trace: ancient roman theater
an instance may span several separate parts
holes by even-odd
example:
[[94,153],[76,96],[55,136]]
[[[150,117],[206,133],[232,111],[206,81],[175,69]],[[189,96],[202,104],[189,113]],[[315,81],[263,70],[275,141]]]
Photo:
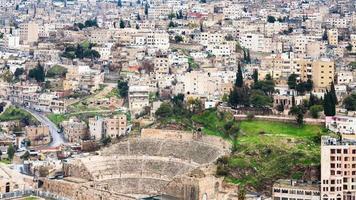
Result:
[[223,182],[221,178],[215,176],[216,168],[214,162],[220,157],[230,153],[231,144],[217,137],[172,130],[147,129],[143,129],[140,136],[130,138],[103,149],[96,155],[85,156],[73,159],[64,164],[63,169],[66,177],[62,180],[51,180],[45,179],[43,189],[71,199],[83,200],[88,199],[140,199],[157,196],[161,199],[185,199],[189,200],[204,199],[237,199],[237,188]]

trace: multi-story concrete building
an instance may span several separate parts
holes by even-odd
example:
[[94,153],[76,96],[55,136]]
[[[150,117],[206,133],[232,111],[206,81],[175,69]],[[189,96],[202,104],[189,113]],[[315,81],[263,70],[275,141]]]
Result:
[[336,29],[330,29],[330,31],[329,29],[327,33],[328,37],[328,41],[330,45],[332,45],[337,46],[338,44],[338,30]]
[[299,75],[300,79],[304,81],[310,79],[312,80],[314,85],[314,89],[319,90],[325,90],[325,88],[329,87],[334,80],[335,69],[335,65],[334,61],[327,59],[314,60],[310,60],[300,59],[302,60],[297,60],[296,63],[295,74]]
[[264,35],[260,33],[247,33],[240,36],[240,45],[243,47],[250,49],[251,51],[258,52],[271,52],[272,38],[268,38],[264,37]]
[[42,125],[38,126],[29,126],[25,127],[26,138],[30,141],[32,146],[43,145],[48,144],[50,142],[50,138],[49,127],[47,126]]
[[102,139],[104,137],[109,137],[113,138],[121,136],[126,134],[127,124],[127,118],[125,114],[120,114],[122,115],[115,116],[111,118],[103,118],[99,117],[91,118],[89,120],[89,132],[92,139],[98,140]]
[[340,140],[327,136],[323,136],[321,143],[321,200],[354,200],[356,196],[356,145],[355,141],[347,140]]
[[139,114],[145,107],[149,106],[149,87],[147,86],[130,86],[129,89],[128,100],[129,98],[129,107],[131,114],[136,115],[134,114]]
[[127,118],[125,114],[121,114],[123,115],[116,116],[112,118],[109,118],[105,119],[104,128],[105,135],[110,137],[112,138],[120,136],[125,134],[126,133],[127,123]]
[[307,181],[287,180],[279,180],[274,183],[272,191],[272,199],[275,200],[320,200],[320,186],[321,185],[316,182]]
[[349,135],[356,135],[356,117],[350,116],[337,115],[335,116],[326,116],[325,119],[325,126],[330,130],[336,133],[344,134]]
[[24,43],[25,44],[30,43],[37,42],[39,38],[39,27],[37,23],[33,22],[30,22],[26,23],[20,24],[20,42]]
[[168,74],[169,72],[170,67],[169,60],[168,56],[165,54],[157,54],[154,60],[154,72],[157,74]]
[[79,143],[81,140],[89,138],[88,137],[88,135],[87,126],[85,122],[81,122],[81,121],[75,118],[71,118],[67,121],[63,121],[61,124],[62,128],[63,126],[63,131],[65,138],[68,142]]

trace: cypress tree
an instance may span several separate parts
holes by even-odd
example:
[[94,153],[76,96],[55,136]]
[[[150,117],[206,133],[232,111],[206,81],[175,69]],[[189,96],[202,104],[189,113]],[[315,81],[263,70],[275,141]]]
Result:
[[330,89],[330,93],[332,98],[333,103],[336,105],[338,101],[337,98],[335,90],[334,84],[332,81]]
[[251,63],[251,61],[249,49],[247,49],[247,63]]
[[330,93],[332,92],[327,91],[324,95],[324,100],[323,104],[324,108],[324,114],[327,116],[334,116],[336,114],[336,110],[332,94]]
[[147,17],[148,14],[148,3],[146,3],[145,6],[144,12]]
[[295,107],[296,106],[295,97],[293,93],[292,100],[292,107]]
[[118,7],[122,7],[122,1],[120,0],[118,0],[118,4],[117,2]]
[[258,81],[258,70],[256,69],[254,69],[252,77],[254,81],[254,83],[257,83]]
[[235,86],[238,87],[242,87],[243,85],[243,78],[242,71],[240,63],[238,65],[238,72],[236,73],[236,77]]

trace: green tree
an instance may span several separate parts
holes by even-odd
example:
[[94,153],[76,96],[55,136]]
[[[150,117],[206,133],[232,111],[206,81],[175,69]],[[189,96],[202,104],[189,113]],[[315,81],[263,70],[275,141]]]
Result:
[[295,97],[296,96],[292,95],[292,107],[295,107],[296,105]]
[[156,109],[155,116],[159,118],[164,118],[169,117],[171,116],[173,112],[172,113],[172,108],[170,104],[165,102],[164,103],[163,102],[157,110]]
[[305,83],[305,90],[309,92],[311,92],[313,88],[313,81],[310,79],[308,79]]
[[352,44],[348,43],[348,46],[347,44],[346,48],[348,51],[352,51]]
[[128,83],[127,81],[119,80],[118,82],[118,86],[119,94],[122,98],[126,98],[128,96],[128,92],[129,88]]
[[309,108],[310,107],[314,105],[321,105],[323,103],[321,99],[320,99],[316,96],[314,94],[310,93],[308,104]]
[[46,76],[49,77],[64,77],[67,72],[67,69],[64,67],[59,65],[55,65],[51,67],[47,72]]
[[144,12],[147,17],[148,14],[148,3],[145,4]]
[[236,74],[235,86],[238,87],[242,87],[243,85],[243,76],[241,66],[239,62],[238,66],[238,70]]
[[287,85],[288,83],[289,89],[296,89],[297,85],[297,77],[298,77],[297,75],[293,73],[294,74],[291,74],[288,78]]
[[260,90],[252,90],[250,98],[250,103],[255,107],[262,107],[271,106],[273,100],[262,91]]
[[179,10],[177,14],[177,19],[183,19],[183,14],[182,10]]
[[22,68],[16,68],[15,72],[14,73],[15,78],[18,79],[19,77],[20,76],[24,74],[25,70]]
[[125,23],[122,19],[121,21],[120,19],[119,26],[121,29],[125,28]]
[[137,15],[137,20],[140,21],[141,19],[139,12]]
[[182,42],[183,41],[183,37],[179,35],[176,35],[174,38],[175,42],[178,43]]
[[169,28],[175,27],[176,26],[174,22],[172,21],[170,21],[168,25]]
[[328,90],[324,95],[324,99],[323,103],[324,111],[325,116],[334,116],[336,113],[335,105],[332,95]]
[[118,7],[122,7],[122,1],[120,0],[118,0],[117,5]]
[[277,19],[273,16],[269,16],[271,15],[267,16],[267,22],[270,23],[274,23],[276,20]]
[[297,105],[299,106],[294,106],[290,108],[289,114],[294,115],[296,117],[296,121],[299,126],[302,126],[304,123],[304,115],[306,112],[306,110],[304,106],[302,105]]
[[254,83],[257,83],[258,81],[258,70],[256,69],[254,69],[252,76],[252,77],[254,81]]
[[14,156],[15,152],[15,149],[13,145],[14,144],[10,144],[7,149],[7,153],[9,160],[12,160]]
[[328,39],[327,31],[325,28],[322,36],[322,40],[327,41]]
[[233,90],[230,91],[229,100],[229,104],[234,107],[236,107],[237,105],[241,105],[248,106],[250,105],[249,99],[250,100],[249,88],[246,86],[242,86],[244,87],[234,87]]
[[345,108],[346,109],[350,111],[356,111],[356,93],[352,93],[352,94],[348,96],[343,100],[343,104]]
[[337,105],[338,101],[334,85],[334,82],[332,82],[330,88],[330,93],[333,103],[333,104]]
[[275,91],[275,84],[273,80],[260,80],[262,81],[258,81],[258,82],[253,84],[252,88],[254,89],[263,91],[265,94],[271,96]]
[[172,19],[176,17],[176,14],[175,13],[171,13],[168,15],[168,19],[172,20]]
[[34,79],[38,82],[44,82],[45,78],[45,74],[44,69],[40,63],[38,63],[36,67],[37,68],[34,68],[30,70],[29,71],[29,78],[33,78]]
[[251,63],[251,61],[250,52],[248,48],[247,51],[247,61],[246,59],[247,63]]
[[296,88],[295,88],[298,93],[300,94],[304,94],[306,90],[305,83],[303,82],[301,82],[297,84]]
[[310,115],[314,118],[319,118],[320,116],[320,114],[319,114],[323,109],[324,108],[320,105],[313,105],[312,107],[311,105],[309,112],[310,110]]

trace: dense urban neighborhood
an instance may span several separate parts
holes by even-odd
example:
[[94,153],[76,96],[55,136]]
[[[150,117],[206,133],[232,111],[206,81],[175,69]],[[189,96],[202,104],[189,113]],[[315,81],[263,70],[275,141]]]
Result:
[[41,199],[72,200],[323,200],[356,200],[356,0],[0,0],[0,199],[36,200]]

